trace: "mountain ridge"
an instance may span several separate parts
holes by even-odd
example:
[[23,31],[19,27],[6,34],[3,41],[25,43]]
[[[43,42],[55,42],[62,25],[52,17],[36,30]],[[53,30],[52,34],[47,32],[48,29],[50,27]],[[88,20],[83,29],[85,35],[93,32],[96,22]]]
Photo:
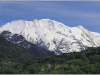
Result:
[[8,31],[14,34],[18,34],[23,36],[28,42],[35,44],[38,46],[50,51],[54,51],[56,55],[60,55],[60,54],[64,53],[75,52],[73,51],[79,52],[86,49],[88,47],[95,47],[100,46],[100,34],[95,32],[91,32],[87,30],[87,29],[80,25],[76,27],[69,27],[65,25],[64,24],[53,20],[48,19],[44,19],[38,20],[36,19],[32,21],[17,20],[10,22],[0,27],[1,34],[4,30],[7,31]]
[[40,47],[36,46],[36,45],[31,43],[26,40],[25,39],[22,35],[15,34],[11,34],[13,33],[7,31],[3,31],[0,35],[0,36],[4,38],[11,43],[17,46],[18,47],[23,48],[21,49],[26,49],[28,53],[32,55],[35,59],[37,57],[48,56],[52,56],[55,54],[52,52],[50,52]]

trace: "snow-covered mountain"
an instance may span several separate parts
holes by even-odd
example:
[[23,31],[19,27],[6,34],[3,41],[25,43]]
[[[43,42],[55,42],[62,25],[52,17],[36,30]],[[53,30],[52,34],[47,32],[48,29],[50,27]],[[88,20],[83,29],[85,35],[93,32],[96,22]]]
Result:
[[91,32],[86,29],[82,26],[73,27],[69,27],[65,25],[64,24],[53,20],[47,19],[42,19],[40,20],[27,21],[23,20],[16,20],[8,23],[0,27],[0,33],[2,33],[4,31],[8,31],[12,33],[12,34],[16,34],[21,35],[29,42],[37,45],[38,46],[50,51],[54,51],[56,55],[58,55],[62,53],[75,52],[73,51],[80,52],[82,50],[86,49],[88,47],[95,47],[100,46],[100,34],[95,32]]
[[27,52],[28,52],[34,57],[48,56],[52,56],[55,55],[54,52],[51,52],[43,48],[36,46],[36,45],[29,42],[25,39],[22,35],[14,34],[8,31],[3,31],[0,35],[1,36],[3,37],[8,41],[23,49],[23,48],[27,50]]

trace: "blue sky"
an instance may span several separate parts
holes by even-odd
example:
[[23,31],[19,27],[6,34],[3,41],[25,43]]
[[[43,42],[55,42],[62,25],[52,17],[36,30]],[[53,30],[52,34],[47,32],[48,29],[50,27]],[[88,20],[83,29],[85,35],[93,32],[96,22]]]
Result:
[[8,22],[15,20],[19,20],[21,19],[30,21],[36,19],[41,19],[45,18],[45,19],[47,18],[58,21],[59,22],[61,22],[68,26],[72,27],[75,26],[81,25],[85,27],[87,29],[91,31],[99,32],[100,34],[100,1],[23,1],[17,2],[19,1],[14,2],[8,1],[10,2],[4,1],[6,2],[0,2],[0,26],[7,23]]

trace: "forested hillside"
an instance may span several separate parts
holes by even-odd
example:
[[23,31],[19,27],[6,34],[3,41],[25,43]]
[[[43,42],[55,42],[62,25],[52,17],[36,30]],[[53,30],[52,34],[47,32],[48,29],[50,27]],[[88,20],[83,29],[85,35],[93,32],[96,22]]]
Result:
[[2,37],[0,37],[0,73],[7,74],[35,74],[33,73],[38,74],[45,74],[43,73],[50,74],[100,74],[100,47],[98,47],[92,48],[94,47],[88,48],[88,49],[81,52],[66,53],[59,56],[47,56],[35,58],[33,60],[33,58],[27,51],[12,44],[7,41]]
[[81,52],[66,53],[59,56],[51,56],[39,58],[35,60],[31,61],[28,62],[21,66],[23,66],[22,70],[23,69],[22,71],[25,71],[27,73],[38,73],[42,74],[44,73],[49,74],[47,73],[52,74],[100,74],[100,47],[92,48],[93,47],[89,48],[88,49]]
[[[9,71],[11,67],[15,65],[15,64],[19,64],[27,61],[31,59],[32,59],[32,57],[27,51],[27,49],[26,51],[23,47],[23,49],[18,47],[13,44],[12,44],[4,39],[1,35],[0,38],[0,73],[6,73],[6,69],[8,74],[8,71],[10,74],[10,71]],[[11,71],[13,71],[13,73],[17,73],[13,70],[13,67]]]

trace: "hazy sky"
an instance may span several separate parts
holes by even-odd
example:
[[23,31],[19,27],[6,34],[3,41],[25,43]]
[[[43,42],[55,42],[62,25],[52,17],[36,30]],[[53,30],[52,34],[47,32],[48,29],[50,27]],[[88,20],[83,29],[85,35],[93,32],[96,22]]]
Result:
[[2,2],[0,0],[0,26],[7,23],[8,22],[10,22],[14,20],[19,20],[21,19],[30,21],[36,19],[45,19],[47,18],[58,21],[59,22],[61,22],[68,26],[73,27],[71,26],[76,26],[81,25],[85,27],[87,29],[91,31],[99,32],[100,34],[100,1],[28,1],[24,2],[26,1],[22,1],[10,2],[12,1],[6,2],[8,1]]

